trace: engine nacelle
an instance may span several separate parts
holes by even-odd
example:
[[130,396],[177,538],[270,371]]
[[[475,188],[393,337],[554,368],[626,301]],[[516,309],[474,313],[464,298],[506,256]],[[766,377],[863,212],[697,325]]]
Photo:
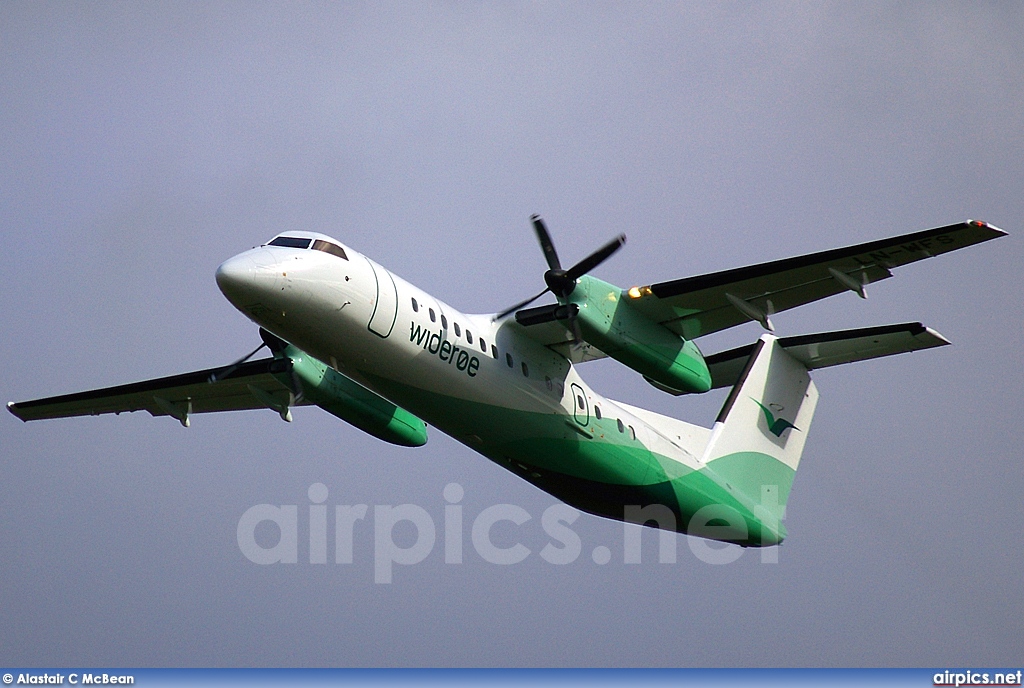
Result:
[[682,392],[702,393],[711,389],[711,376],[703,356],[694,342],[685,340],[658,323],[653,322],[635,310],[620,288],[589,276],[583,276],[579,280],[569,300],[579,306],[578,319],[584,339],[611,357],[665,387]]
[[335,416],[384,441],[403,446],[423,446],[427,440],[426,424],[419,418],[336,371],[329,366],[289,344],[272,366],[272,372],[282,383],[292,389],[297,381],[304,398]]

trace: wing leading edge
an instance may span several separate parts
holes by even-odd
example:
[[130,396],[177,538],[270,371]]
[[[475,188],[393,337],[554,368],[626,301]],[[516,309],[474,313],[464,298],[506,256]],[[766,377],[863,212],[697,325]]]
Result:
[[973,220],[965,222],[848,247],[630,289],[626,292],[637,310],[687,339],[693,339],[750,321],[758,321],[771,330],[770,315],[846,291],[853,291],[864,297],[866,285],[891,277],[893,268],[1003,236],[1007,233],[983,222]]
[[9,402],[7,408],[22,421],[114,413],[131,412],[143,410],[154,416],[172,416],[187,427],[190,414],[225,411],[270,408],[283,414],[293,405],[306,405],[306,401],[296,402],[289,389],[273,375],[274,359],[269,358],[245,363],[218,380],[210,382],[211,375],[224,371],[221,367],[100,389],[22,402]]

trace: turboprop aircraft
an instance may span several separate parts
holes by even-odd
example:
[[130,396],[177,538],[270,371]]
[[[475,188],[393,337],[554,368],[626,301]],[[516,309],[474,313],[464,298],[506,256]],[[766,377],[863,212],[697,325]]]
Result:
[[[386,442],[413,447],[426,444],[428,423],[562,501],[590,513],[747,546],[774,546],[787,535],[781,521],[819,396],[809,370],[949,344],[942,336],[918,322],[780,338],[773,335],[773,314],[848,290],[865,299],[867,285],[891,277],[893,268],[1006,235],[1001,229],[974,220],[865,244],[624,290],[589,274],[624,244],[623,235],[566,269],[542,220],[534,215],[533,226],[547,263],[544,291],[499,314],[465,314],[421,290],[341,242],[320,233],[289,231],[223,262],[216,271],[216,282],[227,299],[258,326],[263,345],[229,366],[68,395],[8,404],[9,411],[24,420],[144,410],[155,416],[171,416],[187,427],[194,413],[269,408],[289,422],[294,406],[315,405]],[[577,373],[580,363],[608,356],[635,370],[661,392],[678,395],[733,388],[711,429],[605,398],[591,388]],[[702,337],[753,320],[767,331],[753,344],[705,357],[695,342]],[[527,309],[528,305],[550,291],[557,303]],[[249,361],[265,345],[273,356]]]

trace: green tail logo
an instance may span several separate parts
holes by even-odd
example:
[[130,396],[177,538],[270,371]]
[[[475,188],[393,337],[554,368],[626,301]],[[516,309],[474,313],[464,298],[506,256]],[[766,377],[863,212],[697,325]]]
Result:
[[771,410],[756,400],[752,398],[762,410],[763,412],[770,432],[777,437],[781,437],[781,434],[787,429],[800,430],[794,425],[785,419],[779,418],[777,420]]

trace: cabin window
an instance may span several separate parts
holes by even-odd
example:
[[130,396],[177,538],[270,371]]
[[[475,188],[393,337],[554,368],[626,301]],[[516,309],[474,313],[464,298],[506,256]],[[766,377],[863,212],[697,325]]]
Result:
[[498,350],[496,346],[497,345],[492,344],[491,346],[491,350],[492,356],[494,359],[498,359]]
[[634,430],[633,426],[629,426],[630,435],[631,439],[635,440],[636,438],[635,430]]
[[512,355],[510,353],[506,353],[506,360],[507,364],[510,368],[514,367],[514,363]]
[[443,330],[448,328],[448,323],[445,315],[441,314],[441,322]]
[[434,310],[431,308],[429,308],[429,315],[431,322],[436,322],[436,316]]
[[527,362],[524,360],[521,364],[522,372],[525,377],[529,377],[529,374]]
[[600,407],[595,405],[594,410],[596,419],[601,420],[602,416],[601,412]]
[[617,424],[618,430],[621,434],[625,431],[625,427],[621,419],[617,419]]
[[480,338],[479,341],[480,347],[482,351],[482,352],[486,354],[488,350],[487,347],[486,341],[482,338]]
[[467,341],[470,345],[471,344],[473,343],[473,337],[472,333],[468,330],[466,330],[466,335]]
[[313,242],[312,249],[328,253],[348,261],[348,258],[344,250],[339,246],[333,243],[318,239]]
[[413,297],[411,301],[412,308],[414,312],[418,312],[418,304],[417,300]]
[[312,240],[308,238],[293,237],[283,236],[279,236],[271,241],[269,245],[272,246],[304,249],[308,248]]
[[454,330],[456,337],[457,337],[461,336],[460,325],[457,323],[453,323]]

